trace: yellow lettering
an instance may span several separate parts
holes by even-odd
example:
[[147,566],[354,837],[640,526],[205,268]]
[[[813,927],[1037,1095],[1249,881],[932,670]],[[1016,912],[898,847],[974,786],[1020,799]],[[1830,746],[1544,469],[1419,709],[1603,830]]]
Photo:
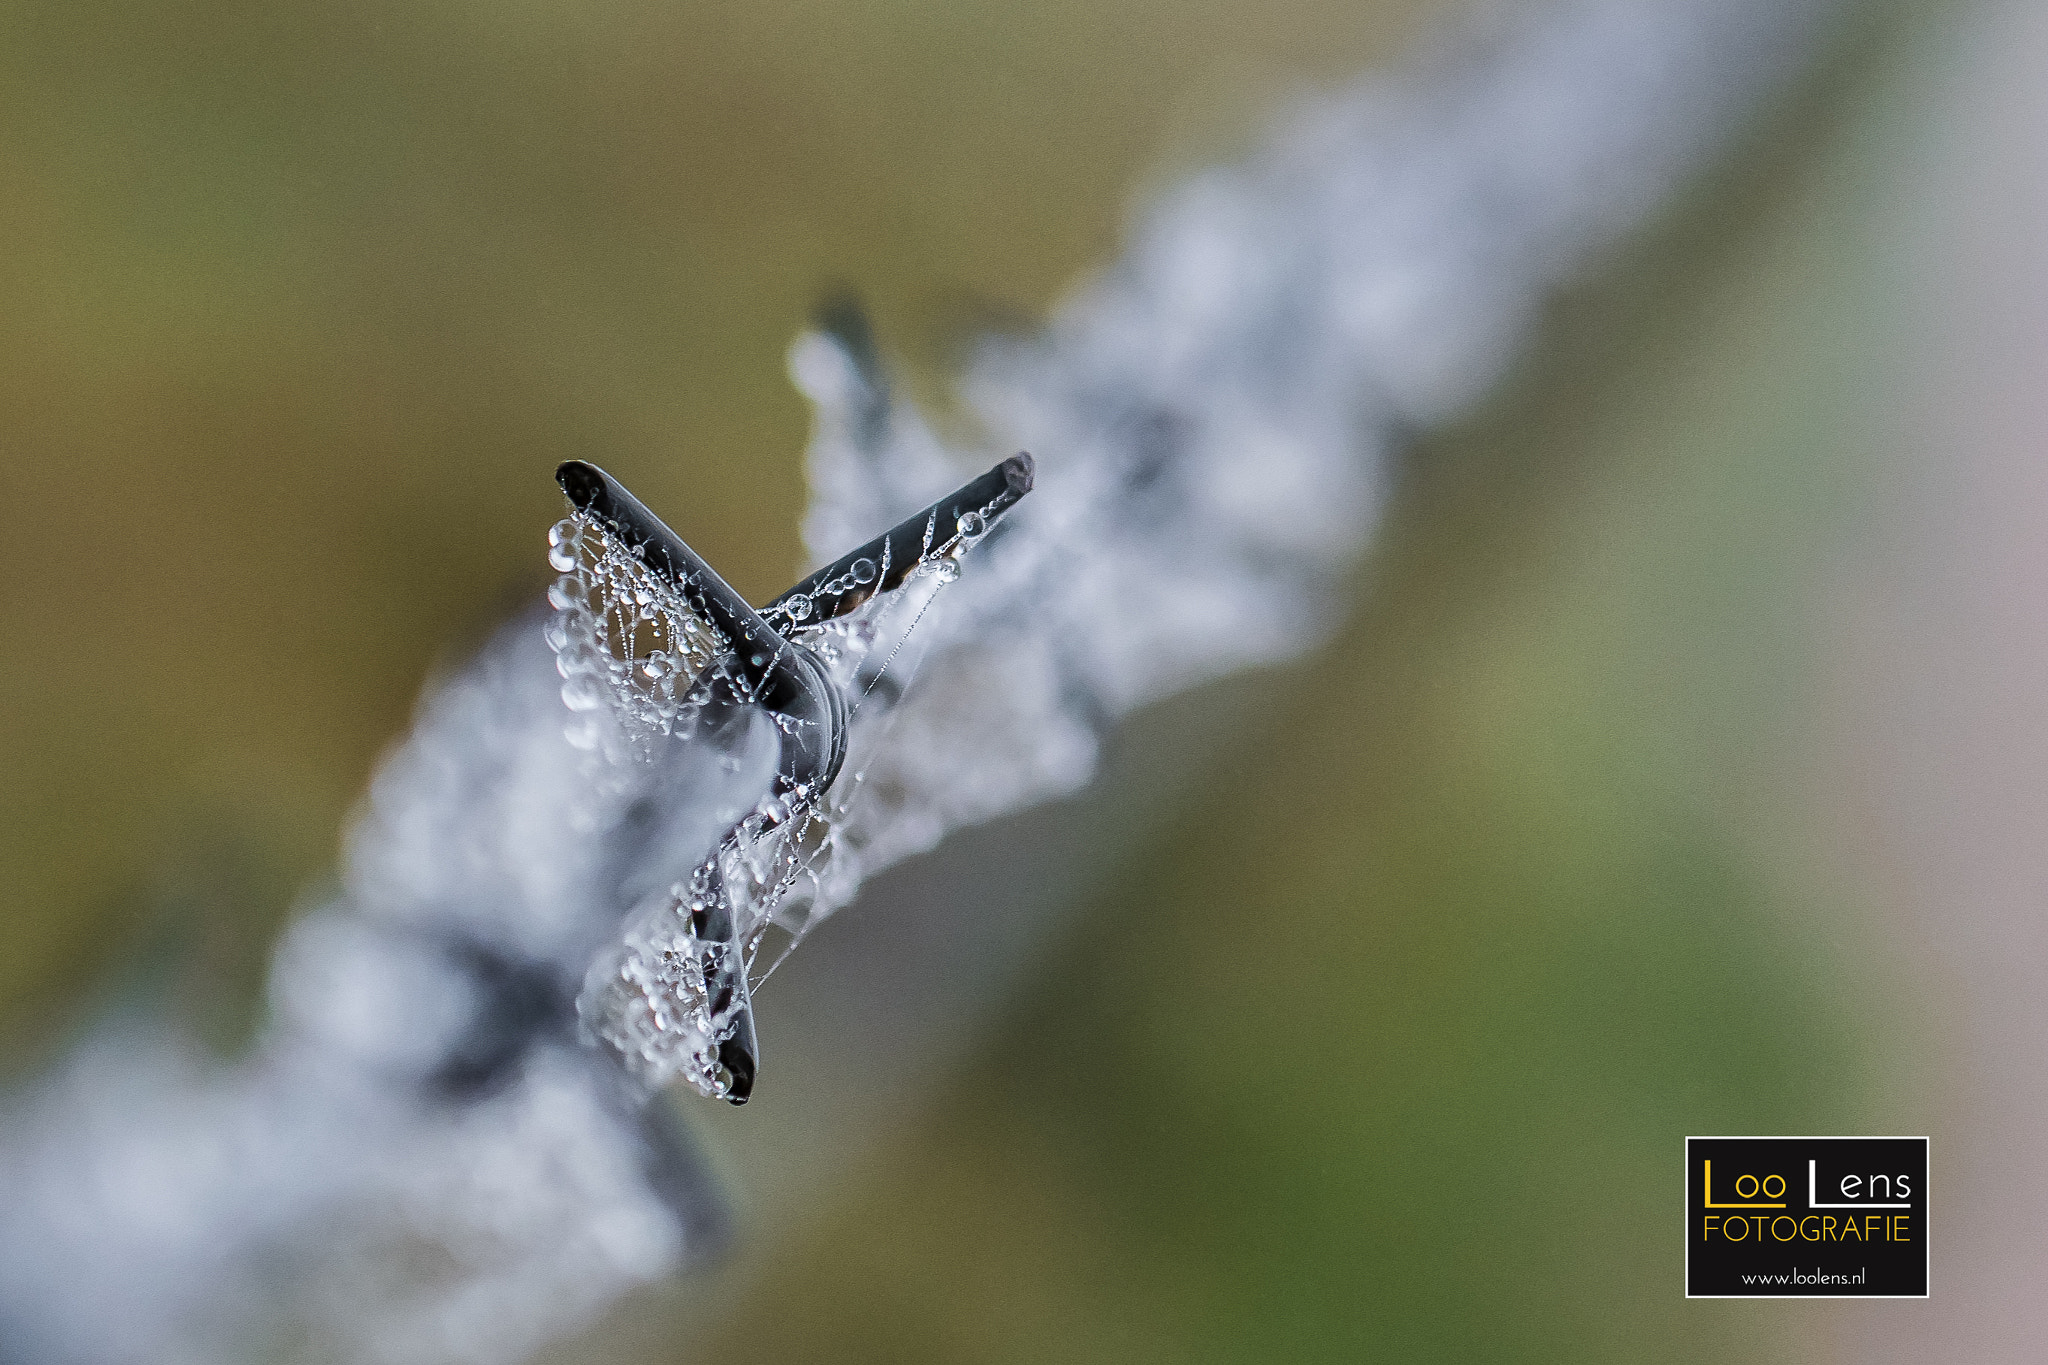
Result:
[[[1703,1162],[1703,1207],[1708,1208],[1784,1208],[1784,1202],[1766,1203],[1718,1202],[1712,1198],[1711,1171],[1711,1159]],[[1758,1192],[1759,1185],[1754,1175],[1746,1174],[1736,1180],[1737,1192],[1742,1195],[1742,1181],[1748,1180],[1752,1188],[1743,1196],[1746,1198]],[[1781,1177],[1774,1176],[1769,1178],[1779,1180],[1781,1194],[1784,1182]]]

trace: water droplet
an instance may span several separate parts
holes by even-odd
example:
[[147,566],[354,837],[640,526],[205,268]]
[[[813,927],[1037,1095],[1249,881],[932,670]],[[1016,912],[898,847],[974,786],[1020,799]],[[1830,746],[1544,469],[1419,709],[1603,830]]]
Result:
[[565,573],[575,568],[578,560],[577,547],[572,541],[550,547],[548,555],[548,563],[556,570]]
[[550,585],[548,592],[548,599],[552,607],[559,611],[566,611],[584,606],[587,602],[587,591],[583,579],[573,574],[566,574]]
[[586,751],[595,750],[602,738],[602,729],[596,717],[587,715],[572,719],[565,728],[565,737],[572,747]]
[[566,544],[573,546],[581,540],[582,528],[574,518],[565,518],[552,526],[548,533],[548,542],[550,546],[558,546]]
[[873,561],[864,557],[854,561],[850,568],[851,575],[856,583],[865,585],[874,581],[877,575],[877,567]]
[[595,647],[587,637],[573,634],[565,634],[564,641],[557,651],[557,669],[565,679],[579,673],[593,672],[597,666],[597,653]]
[[806,620],[812,613],[812,600],[806,595],[797,595],[784,604],[785,613],[792,622]]
[[561,692],[563,702],[571,711],[592,711],[603,705],[606,699],[605,684],[595,675],[583,672],[577,672],[563,681]]
[[948,555],[938,559],[932,563],[931,570],[941,584],[950,584],[959,578],[961,570],[959,563]]
[[979,512],[970,511],[960,516],[957,523],[959,535],[972,540],[982,535],[987,531],[987,522]]

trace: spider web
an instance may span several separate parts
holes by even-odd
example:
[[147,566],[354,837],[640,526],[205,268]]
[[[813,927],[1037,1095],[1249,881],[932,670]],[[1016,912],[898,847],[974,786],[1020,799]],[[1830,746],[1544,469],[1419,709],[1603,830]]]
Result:
[[[888,744],[894,714],[923,660],[912,634],[980,534],[958,534],[939,543],[927,533],[916,562],[898,583],[842,615],[785,626],[785,639],[811,653],[848,705],[848,754],[839,778],[818,791],[774,783],[687,875],[632,906],[620,939],[593,961],[577,1004],[584,1026],[619,1055],[630,1073],[654,1087],[684,1078],[706,1097],[723,1097],[731,1083],[718,1062],[719,1043],[733,1033],[752,994],[821,920],[852,898],[862,879],[861,812],[874,801],[864,763]],[[561,574],[548,593],[554,612],[544,629],[561,677],[567,737],[600,771],[675,761],[683,746],[710,746],[728,771],[737,772],[771,740],[769,729],[810,723],[757,706],[732,641],[690,607],[680,591],[593,516],[578,512],[551,529],[549,561]],[[699,933],[697,917],[719,911],[735,931],[729,940]],[[849,573],[865,583],[888,568],[857,561]],[[746,991],[720,989],[743,975]]]

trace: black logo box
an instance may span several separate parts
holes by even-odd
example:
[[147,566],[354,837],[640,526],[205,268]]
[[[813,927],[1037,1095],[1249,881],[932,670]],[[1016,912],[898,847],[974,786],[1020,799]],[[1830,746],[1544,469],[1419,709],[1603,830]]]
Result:
[[1687,1137],[1686,1142],[1686,1297],[1834,1297],[1923,1298],[1929,1294],[1928,1139],[1924,1137]]

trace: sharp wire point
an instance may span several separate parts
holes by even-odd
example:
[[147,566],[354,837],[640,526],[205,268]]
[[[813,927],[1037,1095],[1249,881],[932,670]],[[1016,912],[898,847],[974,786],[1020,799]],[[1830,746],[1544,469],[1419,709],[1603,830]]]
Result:
[[[816,821],[837,812],[830,793],[844,763],[851,721],[889,671],[933,599],[917,596],[907,625],[892,633],[881,667],[863,672],[868,651],[880,637],[873,619],[919,578],[941,587],[959,574],[958,560],[1032,487],[1031,457],[1019,454],[804,579],[758,613],[677,534],[612,476],[585,460],[564,461],[555,475],[575,514],[551,535],[550,561],[564,574],[550,594],[562,624],[550,630],[576,734],[597,743],[583,714],[606,704],[635,727],[619,754],[651,756],[662,741],[695,735],[707,721],[756,709],[772,717],[777,752],[771,789],[761,804],[739,815],[689,877],[633,914],[619,953],[600,961],[587,982],[577,1011],[633,1072],[653,1083],[684,1075],[702,1092],[740,1105],[751,1097],[761,1065],[751,992],[794,950],[795,936],[756,982],[749,975],[764,932],[782,901],[830,843],[829,819],[816,851],[803,849]],[[692,650],[677,643],[696,639],[700,624],[709,642]]]

